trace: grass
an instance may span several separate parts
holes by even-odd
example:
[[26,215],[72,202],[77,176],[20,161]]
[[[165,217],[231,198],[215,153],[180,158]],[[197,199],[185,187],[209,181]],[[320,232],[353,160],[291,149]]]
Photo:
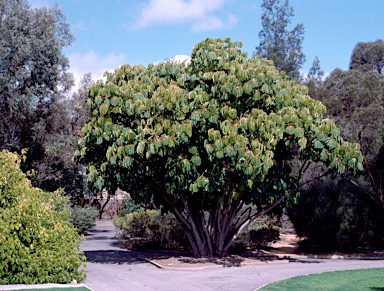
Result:
[[330,290],[334,291],[338,290],[342,291],[347,290],[359,290],[380,291],[384,291],[384,268],[378,268],[376,269],[366,269],[347,271],[325,272],[327,273],[300,276],[289,279],[276,282],[268,285],[258,290],[266,291],[277,290],[287,291],[294,290],[320,290],[325,291]]
[[42,288],[24,289],[19,289],[9,290],[12,291],[89,291],[91,290],[85,287],[62,287],[64,288],[58,287],[54,287],[52,288]]

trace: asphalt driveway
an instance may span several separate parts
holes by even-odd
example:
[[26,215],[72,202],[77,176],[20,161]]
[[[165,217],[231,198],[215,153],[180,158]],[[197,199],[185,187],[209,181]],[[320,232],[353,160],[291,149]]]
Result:
[[161,269],[148,262],[152,257],[161,256],[161,253],[137,252],[122,249],[118,240],[114,237],[116,232],[114,227],[109,221],[101,221],[91,231],[82,245],[82,249],[87,257],[86,273],[87,277],[84,283],[94,291],[145,290],[246,290],[254,290],[268,283],[300,275],[340,270],[348,270],[366,268],[384,268],[384,260],[368,260],[310,259],[304,258],[288,260],[274,260],[238,267],[225,267],[218,265],[205,268],[189,268]]

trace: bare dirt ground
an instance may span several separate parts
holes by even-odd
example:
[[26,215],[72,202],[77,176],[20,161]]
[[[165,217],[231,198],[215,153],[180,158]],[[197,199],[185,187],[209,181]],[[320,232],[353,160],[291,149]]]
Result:
[[269,250],[251,251],[241,255],[233,255],[222,258],[204,258],[182,257],[165,256],[158,258],[154,258],[150,261],[162,268],[181,269],[202,269],[220,266],[228,267],[269,263],[280,263],[287,262],[287,259],[293,256],[297,253],[299,238],[293,234],[280,234],[280,240],[270,245]]

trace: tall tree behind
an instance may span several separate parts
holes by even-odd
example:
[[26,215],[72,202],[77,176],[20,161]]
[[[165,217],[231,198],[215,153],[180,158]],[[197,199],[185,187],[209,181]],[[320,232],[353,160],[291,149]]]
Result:
[[353,50],[351,57],[349,70],[334,69],[330,74],[320,85],[316,85],[316,78],[311,77],[304,82],[310,89],[310,95],[321,101],[327,108],[327,117],[332,118],[339,126],[342,137],[349,141],[358,142],[364,157],[364,171],[353,177],[347,175],[327,177],[301,192],[299,203],[288,210],[291,218],[299,235],[308,239],[307,244],[311,247],[344,251],[348,248],[354,248],[367,246],[383,248],[384,244],[383,217],[384,203],[384,80],[383,67],[384,45],[383,39],[372,42],[358,43]]
[[309,95],[313,98],[317,99],[321,98],[319,96],[323,82],[324,72],[321,68],[320,66],[320,62],[317,56],[316,56],[313,62],[308,74],[306,78],[304,79],[303,84],[307,86],[309,90]]
[[296,80],[300,80],[300,75],[299,70],[306,59],[302,49],[302,44],[304,37],[304,27],[302,23],[298,24],[290,31],[288,31],[288,26],[291,22],[291,19],[294,15],[294,10],[289,4],[289,0],[263,0],[262,7],[264,11],[262,15],[262,25],[263,29],[259,32],[260,44],[256,48],[255,54],[274,61],[276,68],[280,70],[285,71],[290,78]]
[[[64,14],[57,5],[50,8],[32,9],[26,0],[0,0],[0,149],[4,149],[19,152],[24,148],[28,149],[26,161],[22,164],[23,171],[35,170],[36,174],[33,178],[33,184],[51,192],[61,186],[69,193],[84,186],[78,168],[71,160],[77,138],[76,131],[82,125],[74,126],[82,121],[78,117],[72,100],[69,96],[70,90],[73,85],[73,77],[67,70],[69,66],[68,60],[62,53],[63,48],[70,45],[74,40]],[[74,98],[81,98],[77,94]]]
[[45,8],[31,9],[28,2],[23,0],[13,1],[0,0],[0,102],[0,121],[0,148],[19,151],[22,147],[31,150],[36,139],[31,139],[34,124],[38,122],[43,117],[44,112],[58,95],[57,89],[60,84],[64,91],[73,85],[66,70],[68,66],[68,61],[61,53],[62,48],[72,43],[73,37],[70,33],[63,14],[56,5],[49,10]]
[[373,200],[379,206],[384,210],[384,194],[383,190],[384,180],[383,174],[384,170],[383,162],[384,142],[384,75],[382,70],[384,54],[384,40],[376,40],[378,41],[364,43],[362,42],[358,43],[353,50],[350,61],[350,68],[347,72],[336,68],[324,82],[320,99],[328,108],[328,116],[334,119],[340,127],[342,136],[348,140],[360,143],[361,149],[365,157],[364,161],[365,173],[357,179],[352,181],[356,186]]
[[384,75],[384,41],[380,39],[372,42],[359,42],[353,50],[350,62],[350,69],[356,69],[364,72],[373,71],[378,73]]
[[32,161],[32,167],[36,172],[34,179],[34,185],[48,191],[53,191],[59,188],[63,188],[66,193],[71,196],[72,201],[75,203],[81,198],[85,190],[86,183],[85,178],[85,169],[81,166],[75,164],[72,158],[77,145],[77,141],[81,135],[81,129],[89,115],[89,107],[86,101],[88,94],[88,89],[92,83],[91,74],[85,74],[82,79],[79,87],[77,91],[73,93],[71,97],[61,98],[54,101],[50,107],[49,114],[34,127],[40,129],[42,137],[40,145],[44,152],[44,155]]

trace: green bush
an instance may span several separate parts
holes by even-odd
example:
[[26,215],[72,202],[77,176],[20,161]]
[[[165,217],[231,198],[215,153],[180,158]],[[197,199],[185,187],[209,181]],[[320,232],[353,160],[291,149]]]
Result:
[[82,281],[85,276],[84,271],[78,269],[83,265],[85,258],[80,251],[81,237],[69,221],[70,211],[66,206],[68,202],[67,198],[61,196],[59,191],[53,193],[45,192],[40,189],[32,187],[30,182],[20,169],[20,156],[6,151],[1,151],[0,156],[0,284],[22,284],[53,283],[68,283],[73,280]]
[[77,230],[79,234],[86,234],[86,232],[89,228],[93,227],[96,223],[96,219],[99,215],[99,211],[95,208],[89,205],[87,205],[84,207],[77,206],[71,207],[71,215],[69,219],[69,220]]
[[140,210],[140,205],[136,203],[135,202],[129,195],[126,195],[122,201],[122,203],[119,212],[119,216],[124,216],[133,212],[136,212]]
[[235,254],[239,254],[243,253],[248,249],[252,250],[259,249],[265,247],[270,243],[275,242],[279,240],[280,232],[280,223],[279,219],[270,217],[266,215],[261,217],[257,220],[250,226],[242,232],[229,249],[228,253]]
[[122,217],[114,217],[114,223],[116,227],[121,228],[120,237],[124,239],[128,248],[149,249],[169,249],[184,250],[190,247],[183,231],[173,215],[168,213],[163,215],[159,210],[147,210],[141,209],[130,213]]
[[328,178],[313,184],[313,186],[301,192],[299,202],[288,209],[288,213],[295,227],[297,235],[306,239],[300,245],[305,249],[311,251],[351,251],[363,247],[384,247],[384,230],[383,226],[384,222],[383,210],[372,202],[369,198],[350,183],[342,179],[336,178]]

